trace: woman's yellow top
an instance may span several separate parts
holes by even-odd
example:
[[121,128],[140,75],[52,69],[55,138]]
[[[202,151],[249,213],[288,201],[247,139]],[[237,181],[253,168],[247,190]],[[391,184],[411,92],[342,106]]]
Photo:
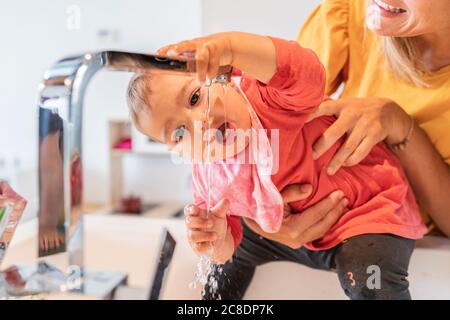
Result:
[[446,162],[450,164],[450,66],[445,67],[427,76],[425,80],[430,84],[430,88],[419,88],[395,77],[388,68],[381,51],[380,39],[365,27],[365,1],[359,0],[325,0],[309,17],[299,34],[297,40],[301,45],[312,49],[316,52],[324,65],[327,72],[327,83],[326,88],[327,94],[332,94],[342,82],[346,83],[341,97],[381,97],[388,98],[396,102],[407,112],[413,116],[416,121],[426,132],[435,146]]

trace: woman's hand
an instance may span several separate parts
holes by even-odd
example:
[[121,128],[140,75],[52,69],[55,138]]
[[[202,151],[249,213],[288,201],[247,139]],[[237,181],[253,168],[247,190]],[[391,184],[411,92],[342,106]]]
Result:
[[336,116],[337,120],[327,129],[313,147],[314,151],[314,157],[318,158],[325,152],[339,139],[347,133],[347,137],[344,143],[334,156],[330,162],[327,169],[328,174],[333,174],[342,166],[352,166],[358,163],[365,158],[376,144],[384,140],[389,144],[393,145],[401,142],[408,134],[411,124],[411,119],[407,113],[399,106],[394,102],[388,99],[378,98],[344,98],[337,100],[330,100],[324,101],[314,113],[310,115],[308,121],[324,115]]
[[[335,191],[327,197],[314,205],[306,209],[300,214],[291,213],[286,215],[280,229],[277,233],[267,233],[262,230],[255,221],[247,218],[244,219],[247,225],[255,232],[268,239],[282,243],[294,249],[298,249],[306,243],[316,240],[324,236],[325,234],[346,211],[348,201],[344,196],[342,191]],[[287,209],[289,203],[305,199],[309,196],[312,190],[311,186],[307,185],[294,184],[286,187],[281,193]]]
[[185,223],[188,231],[188,241],[195,252],[200,255],[222,256],[222,251],[227,249],[226,245],[228,232],[228,226],[226,216],[229,206],[228,200],[221,200],[209,213],[204,209],[202,209],[193,205],[186,206],[184,210],[186,217]]

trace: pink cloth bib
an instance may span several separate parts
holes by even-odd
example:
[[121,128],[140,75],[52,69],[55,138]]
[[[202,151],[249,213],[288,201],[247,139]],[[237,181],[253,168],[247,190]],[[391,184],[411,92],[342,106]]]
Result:
[[[273,233],[278,231],[282,223],[284,208],[282,197],[270,178],[271,174],[278,164],[274,162],[271,145],[266,133],[250,103],[246,98],[249,113],[251,117],[252,127],[248,147],[236,156],[219,161],[214,161],[211,165],[211,206],[216,205],[220,200],[225,198],[230,201],[229,215],[248,217],[256,221],[264,231]],[[194,204],[205,207],[208,196],[207,182],[208,178],[208,163],[194,163],[192,167],[194,198]],[[272,133],[272,141],[276,133]],[[241,91],[245,98],[245,94]]]

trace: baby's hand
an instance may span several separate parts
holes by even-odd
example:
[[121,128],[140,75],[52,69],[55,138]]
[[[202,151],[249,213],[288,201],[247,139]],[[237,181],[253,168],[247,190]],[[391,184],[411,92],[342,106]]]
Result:
[[197,74],[198,80],[202,83],[206,82],[206,78],[212,79],[218,75],[219,69],[222,66],[232,65],[233,55],[230,39],[233,33],[219,33],[208,36],[197,38],[192,40],[188,40],[175,44],[166,46],[158,50],[156,54],[171,56],[183,56],[195,54]]
[[229,201],[223,198],[207,215],[207,210],[199,208],[193,205],[186,206],[184,210],[186,217],[186,226],[188,230],[188,239],[191,246],[196,253],[200,255],[208,255],[217,254],[223,247],[227,233],[227,221],[226,216],[229,206]]

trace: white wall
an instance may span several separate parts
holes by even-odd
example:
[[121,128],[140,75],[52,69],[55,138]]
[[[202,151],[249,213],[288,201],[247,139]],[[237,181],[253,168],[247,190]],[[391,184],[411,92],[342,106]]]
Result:
[[[146,51],[150,52],[167,43],[218,31],[239,30],[290,38],[294,38],[307,15],[319,1],[286,0],[282,1],[268,0],[223,1],[215,0],[62,0],[10,1],[0,0],[0,42],[3,46],[0,55],[0,158],[11,162],[15,157],[20,160],[20,178],[15,187],[31,202],[27,214],[34,213],[33,203],[36,198],[36,163],[37,145],[36,88],[45,70],[55,61],[67,55],[106,48]],[[103,71],[94,77],[86,93],[84,133],[85,200],[91,202],[107,202],[109,189],[107,141],[107,119],[127,118],[125,103],[125,90],[129,75]],[[129,160],[127,190],[146,195],[147,200],[185,200],[190,196],[186,176],[187,168],[173,167],[168,160],[158,157],[152,160],[135,159]],[[67,26],[69,15],[66,11],[73,4],[80,9],[80,29],[70,30]],[[101,40],[98,36],[99,29],[108,29],[117,33],[117,39]]]
[[210,33],[233,30],[234,31],[243,31],[275,36],[290,39],[295,39],[299,29],[310,13],[322,0],[229,0],[225,1],[219,0],[202,0],[202,31],[205,33]]
[[[5,159],[10,162],[12,158],[19,158],[22,179],[15,186],[30,202],[27,214],[34,212],[33,203],[36,198],[36,164],[37,146],[36,89],[46,69],[57,60],[67,55],[105,48],[152,51],[167,43],[197,36],[201,33],[200,0],[169,0],[159,1],[137,0],[48,0],[27,1],[23,0],[10,1],[0,0],[0,39],[2,49],[0,53],[0,159]],[[85,181],[86,188],[85,199],[91,202],[102,202],[108,200],[107,120],[113,118],[126,118],[125,90],[129,75],[125,74],[101,72],[92,81],[87,93],[85,107],[84,142],[86,176]],[[69,16],[66,11],[72,4],[80,8],[80,29],[70,30],[66,27]],[[100,42],[97,36],[98,29],[110,29],[118,31],[118,41]],[[148,179],[151,174],[150,170],[146,170]]]

